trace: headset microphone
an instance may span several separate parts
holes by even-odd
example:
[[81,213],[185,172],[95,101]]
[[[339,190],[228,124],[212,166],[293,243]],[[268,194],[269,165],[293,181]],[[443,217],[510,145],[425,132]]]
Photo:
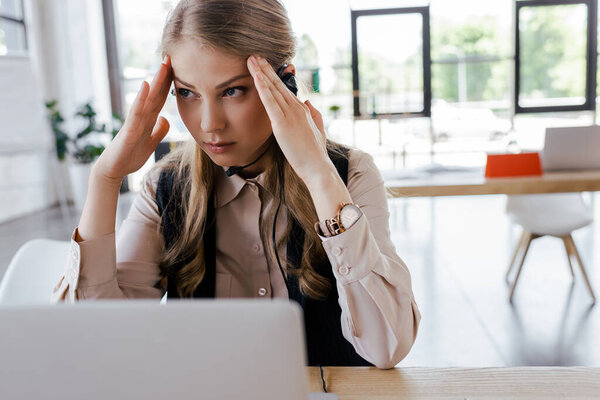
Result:
[[266,148],[260,156],[252,162],[246,165],[242,166],[233,166],[227,169],[225,172],[228,177],[230,177],[237,174],[243,169],[248,167],[254,164],[264,156],[271,146],[271,144],[275,141],[272,141],[270,145]]

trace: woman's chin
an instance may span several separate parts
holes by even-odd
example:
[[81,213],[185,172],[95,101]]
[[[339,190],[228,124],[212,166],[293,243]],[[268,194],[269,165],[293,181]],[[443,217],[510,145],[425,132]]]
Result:
[[220,167],[228,167],[238,165],[240,164],[237,162],[235,157],[231,157],[230,155],[226,155],[214,154],[207,150],[203,148],[203,152],[209,157],[214,164]]

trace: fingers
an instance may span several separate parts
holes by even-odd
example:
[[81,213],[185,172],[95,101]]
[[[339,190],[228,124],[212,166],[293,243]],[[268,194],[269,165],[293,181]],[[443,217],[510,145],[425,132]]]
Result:
[[323,134],[325,134],[324,124],[321,113],[312,105],[309,100],[306,100],[304,104],[308,105],[308,109],[312,118],[316,125]]
[[139,126],[143,116],[144,107],[148,96],[149,91],[149,87],[148,83],[144,81],[141,86],[128,114],[121,130],[129,131],[136,130]]
[[167,119],[161,116],[160,116],[155,124],[151,134],[151,141],[154,148],[162,141],[170,129],[170,125]]
[[286,104],[292,104],[297,101],[296,97],[290,92],[275,71],[267,61],[262,57],[254,56],[250,58],[255,60],[257,65],[266,77],[270,87],[272,91],[281,94],[281,95]]
[[164,105],[166,101],[173,77],[172,76],[172,71],[170,57],[167,56],[157,72],[150,86],[148,111],[153,114],[158,114]]
[[287,104],[281,95],[274,90],[259,66],[250,57],[247,63],[254,80],[259,96],[270,118],[273,122],[281,119],[285,117],[284,110]]

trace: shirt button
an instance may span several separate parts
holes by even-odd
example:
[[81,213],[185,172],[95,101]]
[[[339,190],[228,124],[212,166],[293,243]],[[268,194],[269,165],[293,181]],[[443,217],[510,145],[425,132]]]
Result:
[[334,247],[332,250],[332,252],[335,256],[339,256],[342,252],[342,249],[338,247]]
[[344,275],[348,275],[349,271],[350,271],[350,267],[346,265],[345,265],[341,267],[340,266],[339,270],[338,270],[340,274]]
[[261,296],[265,296],[267,293],[267,289],[263,288],[260,288],[258,291],[258,295]]
[[77,262],[78,260],[78,253],[77,248],[72,248],[71,253],[71,255],[74,261]]
[[77,270],[75,268],[71,268],[69,272],[69,279],[71,282],[75,282],[77,278]]
[[261,252],[261,248],[260,244],[254,244],[252,247],[252,251],[255,253],[259,253]]

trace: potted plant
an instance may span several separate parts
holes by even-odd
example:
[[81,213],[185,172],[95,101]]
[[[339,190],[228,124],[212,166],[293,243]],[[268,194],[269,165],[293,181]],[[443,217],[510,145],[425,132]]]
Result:
[[330,111],[334,119],[336,119],[340,110],[340,106],[336,104],[329,106],[329,111]]
[[118,115],[113,115],[112,128],[108,129],[106,124],[99,124],[96,120],[96,113],[91,103],[86,103],[76,112],[75,117],[83,120],[82,127],[72,138],[62,129],[61,124],[65,122],[57,108],[57,101],[52,101],[46,103],[56,142],[57,156],[60,160],[64,160],[66,154],[70,155],[68,168],[72,191],[73,201],[78,210],[82,210],[86,197],[89,178],[93,164],[104,150],[106,145],[118,133],[123,121]]

